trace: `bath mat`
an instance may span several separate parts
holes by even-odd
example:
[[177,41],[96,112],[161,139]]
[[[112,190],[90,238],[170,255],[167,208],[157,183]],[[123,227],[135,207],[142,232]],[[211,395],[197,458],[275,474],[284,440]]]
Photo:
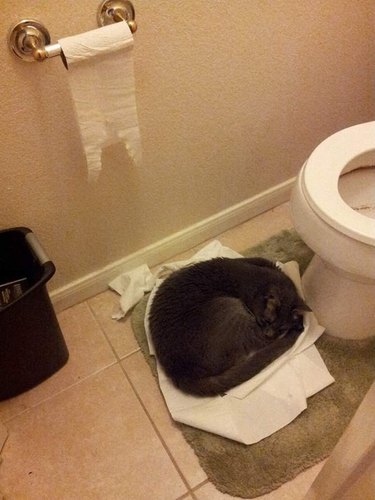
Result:
[[[286,427],[258,443],[248,446],[179,423],[175,423],[181,430],[185,438],[194,450],[210,481],[222,492],[245,498],[251,498],[271,492],[300,473],[328,456],[337,442],[375,378],[375,338],[357,341],[338,339],[324,335],[315,343],[328,368],[337,382],[308,399],[308,408]],[[293,230],[286,230],[253,248],[240,253],[246,256],[262,256],[269,259],[283,261],[298,260],[302,275],[313,255],[312,251],[304,244]],[[149,356],[148,347],[143,325],[147,296],[135,308],[132,315],[132,327],[145,358],[156,377],[155,360]]]

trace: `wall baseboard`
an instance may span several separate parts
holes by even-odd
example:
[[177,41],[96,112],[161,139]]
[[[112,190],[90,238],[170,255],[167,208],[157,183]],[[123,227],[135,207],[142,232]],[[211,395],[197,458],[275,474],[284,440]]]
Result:
[[55,309],[58,312],[93,296],[107,289],[110,281],[120,274],[130,270],[142,264],[146,263],[151,267],[159,264],[223,232],[289,200],[291,190],[296,178],[292,178],[201,221],[137,251],[98,270],[51,292],[50,296]]

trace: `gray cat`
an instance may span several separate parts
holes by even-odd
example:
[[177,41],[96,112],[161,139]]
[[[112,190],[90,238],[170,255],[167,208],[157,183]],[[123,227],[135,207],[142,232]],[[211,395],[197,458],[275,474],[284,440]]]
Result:
[[167,374],[178,388],[187,393],[204,396],[223,394],[233,387],[251,378],[291,347],[303,330],[303,311],[310,310],[300,297],[292,281],[270,261],[260,258],[216,258],[211,260],[191,265],[173,273],[164,281],[156,293],[150,311],[150,331],[157,357]]

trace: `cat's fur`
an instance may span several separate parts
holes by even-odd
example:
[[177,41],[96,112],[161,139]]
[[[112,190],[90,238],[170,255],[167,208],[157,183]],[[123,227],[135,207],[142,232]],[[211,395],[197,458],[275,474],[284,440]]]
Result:
[[270,261],[260,258],[241,258],[237,259],[217,258],[189,266],[175,272],[164,281],[156,293],[152,303],[149,318],[150,330],[157,357],[167,374],[178,388],[193,395],[210,396],[224,393],[233,387],[251,378],[292,346],[303,330],[303,311],[310,310],[299,296],[293,282]]

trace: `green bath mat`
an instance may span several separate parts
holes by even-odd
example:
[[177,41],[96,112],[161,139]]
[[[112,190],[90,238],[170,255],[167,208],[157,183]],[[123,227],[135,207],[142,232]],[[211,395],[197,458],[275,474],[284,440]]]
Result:
[[[334,338],[324,334],[316,344],[330,372],[335,379],[335,383],[308,399],[308,408],[286,427],[258,443],[248,446],[182,424],[176,423],[195,452],[210,481],[222,492],[245,498],[252,498],[270,492],[329,455],[375,378],[375,338],[358,341],[352,341]],[[274,260],[286,261],[298,260],[302,274],[312,257],[312,252],[299,238],[292,229],[276,235],[260,245],[243,252],[243,256],[261,256]],[[149,356],[143,323],[147,297],[135,307],[132,316],[132,324],[135,335],[143,353],[154,375],[156,371],[154,359]]]

